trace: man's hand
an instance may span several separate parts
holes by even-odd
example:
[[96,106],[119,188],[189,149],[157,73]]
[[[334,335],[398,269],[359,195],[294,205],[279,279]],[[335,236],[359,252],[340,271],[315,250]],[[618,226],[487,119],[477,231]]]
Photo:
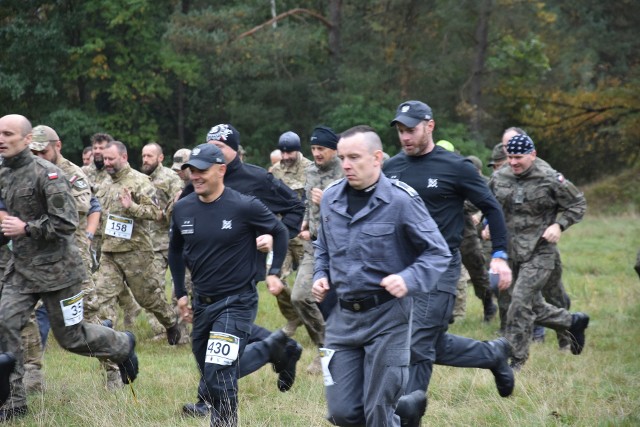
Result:
[[193,310],[189,305],[188,296],[184,296],[177,300],[177,308],[178,306],[180,316],[183,321],[187,323],[193,323]]
[[261,252],[265,253],[269,253],[272,249],[273,245],[273,236],[268,234],[263,234],[265,235],[261,235],[256,238],[256,243],[257,249]]
[[26,235],[25,229],[26,223],[21,220],[20,218],[12,216],[6,216],[2,221],[0,225],[3,234],[7,237],[20,237]]
[[389,293],[398,298],[401,298],[408,294],[408,289],[404,280],[400,275],[393,274],[383,278],[380,284],[382,287],[386,289]]
[[542,238],[549,242],[550,243],[557,243],[560,239],[562,231],[559,224],[555,223],[551,225],[543,232]]
[[486,241],[489,241],[491,238],[489,226],[488,225],[484,227],[481,233],[481,238]]
[[132,199],[130,191],[126,188],[124,188],[122,193],[120,195],[120,201],[122,205],[125,209],[128,209],[132,204]]
[[303,221],[301,226],[301,230],[299,234],[298,233],[298,237],[304,240],[309,241],[311,237],[310,233],[308,229],[308,223],[307,221]]
[[312,188],[311,191],[311,200],[314,204],[319,205],[320,205],[322,198],[323,194],[323,190],[319,188]]
[[312,294],[318,304],[323,301],[330,288],[330,286],[327,278],[322,278],[315,281],[312,287]]
[[265,280],[269,291],[272,295],[277,296],[284,290],[285,286],[281,279],[275,275],[268,275]]
[[506,260],[499,258],[492,258],[490,265],[490,271],[494,273],[499,275],[498,289],[501,291],[508,289],[511,284],[512,280],[512,272]]

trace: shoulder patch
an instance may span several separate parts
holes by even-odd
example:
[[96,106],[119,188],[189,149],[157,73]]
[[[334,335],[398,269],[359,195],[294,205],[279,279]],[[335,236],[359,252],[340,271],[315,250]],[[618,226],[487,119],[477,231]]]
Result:
[[58,173],[56,172],[51,172],[47,174],[49,180],[53,180],[58,179]]
[[390,179],[391,183],[395,186],[403,190],[407,193],[412,197],[414,197],[418,196],[418,195],[417,191],[410,186],[404,182],[396,179]]
[[84,190],[84,189],[88,188],[88,186],[87,182],[83,179],[76,176],[73,177],[76,178],[72,183],[73,186],[80,189]]

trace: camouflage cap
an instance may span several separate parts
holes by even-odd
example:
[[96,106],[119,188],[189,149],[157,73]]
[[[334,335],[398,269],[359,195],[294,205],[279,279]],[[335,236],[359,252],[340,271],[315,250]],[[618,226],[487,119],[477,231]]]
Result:
[[476,168],[477,169],[481,171],[483,166],[482,160],[478,158],[479,157],[472,155],[467,156],[467,158],[473,163]]
[[496,162],[501,162],[505,160],[506,160],[507,156],[503,149],[503,145],[500,141],[498,144],[496,144],[492,150],[491,158],[489,163],[488,164],[489,168],[490,167],[494,166]]
[[191,150],[186,148],[183,148],[176,151],[173,157],[173,163],[171,167],[171,169],[176,170],[181,170],[182,165],[189,160],[191,152]]
[[35,151],[42,151],[46,149],[49,143],[58,141],[59,137],[55,131],[55,130],[48,126],[42,125],[38,125],[32,129],[32,140],[29,145],[30,150]]

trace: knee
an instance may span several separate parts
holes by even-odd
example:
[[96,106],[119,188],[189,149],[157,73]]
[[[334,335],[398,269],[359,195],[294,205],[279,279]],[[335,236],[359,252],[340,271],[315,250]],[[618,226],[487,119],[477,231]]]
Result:
[[365,426],[366,421],[362,407],[359,407],[360,411],[352,406],[345,404],[349,402],[342,402],[338,405],[330,405],[327,420],[331,423],[337,426],[344,426],[342,427],[351,426],[353,427],[358,426]]

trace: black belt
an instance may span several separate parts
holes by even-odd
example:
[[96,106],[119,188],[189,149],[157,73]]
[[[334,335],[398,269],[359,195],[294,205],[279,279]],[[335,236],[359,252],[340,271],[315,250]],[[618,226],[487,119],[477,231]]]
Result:
[[208,305],[213,304],[223,299],[233,295],[237,295],[242,294],[248,292],[254,291],[255,289],[253,282],[251,282],[238,289],[224,293],[221,293],[213,296],[197,295],[196,298],[199,303],[204,305]]
[[383,304],[396,298],[391,294],[385,291],[362,299],[354,300],[347,300],[339,299],[339,303],[342,308],[355,312],[364,312]]

